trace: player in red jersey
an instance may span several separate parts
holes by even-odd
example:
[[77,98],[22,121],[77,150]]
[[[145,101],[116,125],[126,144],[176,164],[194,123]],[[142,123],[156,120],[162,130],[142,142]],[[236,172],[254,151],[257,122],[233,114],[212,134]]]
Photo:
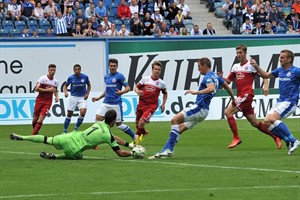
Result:
[[[236,80],[237,93],[236,106],[231,104],[226,108],[225,113],[227,120],[232,132],[234,137],[232,143],[227,148],[232,148],[238,145],[242,142],[238,135],[238,130],[235,118],[233,116],[236,112],[242,111],[247,120],[256,128],[262,132],[272,137],[276,143],[278,149],[280,149],[282,146],[280,139],[267,130],[262,122],[258,121],[254,113],[254,109],[252,108],[252,104],[254,95],[253,88],[253,82],[255,78],[255,75],[259,75],[254,67],[250,63],[246,58],[247,54],[247,47],[244,45],[240,45],[236,47],[236,51],[237,57],[240,62],[232,66],[231,71],[228,77],[223,79],[229,84],[234,80]],[[267,95],[268,93],[268,81],[264,78],[264,94]]]
[[135,91],[139,97],[139,101],[136,112],[136,129],[137,127],[135,143],[139,143],[142,140],[144,135],[148,134],[148,132],[145,128],[146,123],[149,123],[152,116],[158,106],[158,100],[161,91],[163,94],[163,98],[161,106],[161,112],[164,112],[165,108],[165,104],[167,99],[167,91],[165,82],[159,78],[161,73],[162,64],[155,60],[152,64],[152,75],[142,78],[136,86]]
[[39,94],[36,98],[32,122],[33,130],[32,135],[36,135],[40,129],[42,125],[43,121],[47,114],[52,104],[53,92],[55,97],[55,102],[58,102],[58,93],[57,89],[58,85],[58,81],[54,77],[56,70],[56,65],[51,63],[48,67],[48,74],[40,77],[35,87],[35,91],[40,93]]

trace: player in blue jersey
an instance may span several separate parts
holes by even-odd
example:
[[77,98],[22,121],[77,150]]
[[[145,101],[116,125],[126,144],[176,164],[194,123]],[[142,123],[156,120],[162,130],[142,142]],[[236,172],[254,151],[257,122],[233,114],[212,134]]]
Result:
[[[117,113],[116,126],[121,130],[127,134],[134,140],[135,140],[135,135],[134,133],[128,125],[122,123],[123,119],[122,100],[121,95],[122,95],[130,91],[130,87],[128,83],[123,74],[117,72],[118,66],[118,60],[113,58],[109,59],[109,73],[103,77],[106,85],[106,90],[98,97],[93,97],[92,100],[93,102],[98,101],[103,98],[104,98],[104,100],[99,109],[97,110],[96,115],[96,121],[102,121],[104,120],[104,116],[107,111],[111,109],[114,109]],[[121,87],[125,87],[124,91]]]
[[228,85],[224,80],[211,70],[211,61],[207,58],[201,58],[198,62],[198,69],[201,74],[204,75],[203,79],[197,91],[189,90],[184,93],[189,94],[197,95],[196,100],[194,104],[184,109],[173,117],[171,120],[171,127],[170,136],[162,150],[149,158],[150,159],[160,158],[165,157],[169,157],[173,155],[175,145],[178,141],[180,133],[181,134],[187,130],[190,129],[198,123],[203,121],[208,115],[209,111],[209,106],[219,87],[219,86],[223,86],[231,96],[232,102],[234,105],[234,95],[232,91]]
[[73,68],[74,74],[70,76],[69,76],[66,82],[63,86],[63,89],[65,97],[69,96],[67,88],[70,84],[70,94],[71,94],[67,110],[67,117],[65,118],[64,127],[64,133],[67,133],[67,130],[74,112],[77,106],[78,106],[79,110],[79,116],[77,120],[77,122],[74,128],[75,132],[82,123],[87,109],[87,101],[91,88],[89,77],[81,72],[81,67],[79,64],[75,64]]
[[299,141],[294,137],[284,122],[281,121],[282,118],[286,118],[295,112],[297,107],[299,98],[300,76],[300,68],[293,65],[294,55],[290,50],[282,50],[280,53],[279,60],[281,67],[278,68],[269,73],[260,68],[257,64],[255,60],[251,58],[250,61],[251,65],[260,73],[263,78],[279,78],[279,98],[277,102],[270,110],[267,114],[264,120],[265,125],[272,133],[276,135],[282,139],[287,143],[288,151],[288,155],[291,155],[299,145]]

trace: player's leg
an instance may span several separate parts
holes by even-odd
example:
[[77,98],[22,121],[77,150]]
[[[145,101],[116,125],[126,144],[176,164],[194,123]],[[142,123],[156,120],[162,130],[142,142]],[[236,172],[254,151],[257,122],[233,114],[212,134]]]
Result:
[[268,130],[262,122],[258,121],[254,114],[247,114],[244,112],[243,111],[244,115],[250,123],[251,125],[267,135],[268,135],[273,138],[275,142],[278,149],[281,149],[282,148],[282,144],[281,143],[280,138],[279,138]]
[[113,107],[117,114],[116,120],[116,124],[117,128],[121,130],[128,135],[133,139],[134,142],[135,138],[135,135],[131,128],[127,125],[122,123],[123,119],[122,105],[115,105],[117,106],[113,106]]
[[73,115],[73,111],[71,110],[67,110],[67,117],[65,118],[64,125],[64,131],[62,132],[67,133],[67,130],[71,121],[72,115]]
[[[236,107],[231,104],[229,104],[227,108],[225,110],[225,115],[227,119],[228,124],[233,134],[233,140],[229,146],[228,147],[228,148],[232,148],[236,146],[241,143],[241,141],[238,134],[238,130],[236,121],[233,115],[239,111],[238,107]],[[239,99],[238,97],[237,100]],[[238,100],[237,103],[238,105]]]
[[39,116],[36,124],[33,130],[32,135],[34,135],[38,134],[38,133],[42,126],[44,120],[47,115],[48,112],[51,106],[51,104],[43,104],[41,107]]
[[74,128],[75,131],[77,131],[79,127],[82,123],[84,119],[87,109],[87,105],[86,100],[84,100],[83,96],[79,101],[79,102],[78,106],[80,115],[79,116],[77,120],[76,124]]
[[99,109],[97,109],[96,113],[96,117],[95,119],[96,123],[98,121],[104,121],[104,117],[106,112],[111,109],[114,109],[112,108],[107,106],[107,104],[104,104],[104,103],[100,105]]
[[148,134],[148,130],[145,129],[145,125],[150,122],[150,120],[152,116],[155,111],[155,109],[149,109],[142,112],[142,116],[140,118],[138,122],[138,126],[137,128],[140,136],[139,137],[139,141],[142,141],[145,135],[146,136]]
[[36,102],[34,107],[34,111],[33,115],[32,124],[33,129],[34,129],[36,125],[40,114],[41,108],[42,105],[37,102]]

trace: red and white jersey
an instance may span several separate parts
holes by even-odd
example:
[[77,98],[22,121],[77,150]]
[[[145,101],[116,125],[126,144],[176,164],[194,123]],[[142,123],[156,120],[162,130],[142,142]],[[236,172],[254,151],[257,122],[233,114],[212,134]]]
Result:
[[160,92],[161,90],[163,94],[167,93],[166,85],[164,81],[161,79],[160,78],[155,80],[150,76],[148,76],[143,78],[142,78],[137,85],[137,86],[143,93],[144,94],[139,97],[139,106],[156,106],[157,109],[158,104],[158,100]]
[[239,63],[235,64],[232,66],[231,71],[228,77],[226,78],[232,81],[236,78],[237,94],[238,96],[242,96],[245,94],[252,94],[254,97],[253,86],[253,82],[257,73],[256,69],[251,65],[249,61],[248,61],[242,65]]
[[[37,86],[44,89],[46,88],[53,87],[58,87],[58,83],[57,79],[53,78],[51,79],[46,75],[40,77],[37,83]],[[36,102],[41,103],[48,104],[52,104],[53,92],[39,92],[39,93],[36,99]]]

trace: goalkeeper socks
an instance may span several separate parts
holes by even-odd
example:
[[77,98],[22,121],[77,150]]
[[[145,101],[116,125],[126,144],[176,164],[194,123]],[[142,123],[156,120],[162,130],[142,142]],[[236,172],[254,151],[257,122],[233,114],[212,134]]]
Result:
[[66,117],[64,123],[64,133],[67,133],[67,130],[69,125],[71,121],[71,118],[70,117]]
[[235,118],[232,116],[230,117],[229,118],[228,116],[227,121],[233,134],[234,138],[235,139],[239,139],[237,126]]
[[296,139],[289,130],[287,126],[281,121],[280,120],[276,120],[274,123],[275,126],[287,137],[289,142],[295,142],[296,140]]
[[77,122],[74,129],[75,130],[77,131],[78,128],[82,123],[84,119],[84,117],[80,116],[79,116],[77,120]]
[[42,122],[37,122],[33,130],[32,135],[34,135],[38,134],[38,132],[42,126]]
[[116,127],[118,128],[127,134],[134,140],[135,138],[135,134],[134,133],[129,126],[125,124],[122,124]]
[[266,134],[270,136],[274,139],[276,139],[276,136],[269,131],[264,125],[262,122],[259,122],[259,124],[257,128],[257,129]]

